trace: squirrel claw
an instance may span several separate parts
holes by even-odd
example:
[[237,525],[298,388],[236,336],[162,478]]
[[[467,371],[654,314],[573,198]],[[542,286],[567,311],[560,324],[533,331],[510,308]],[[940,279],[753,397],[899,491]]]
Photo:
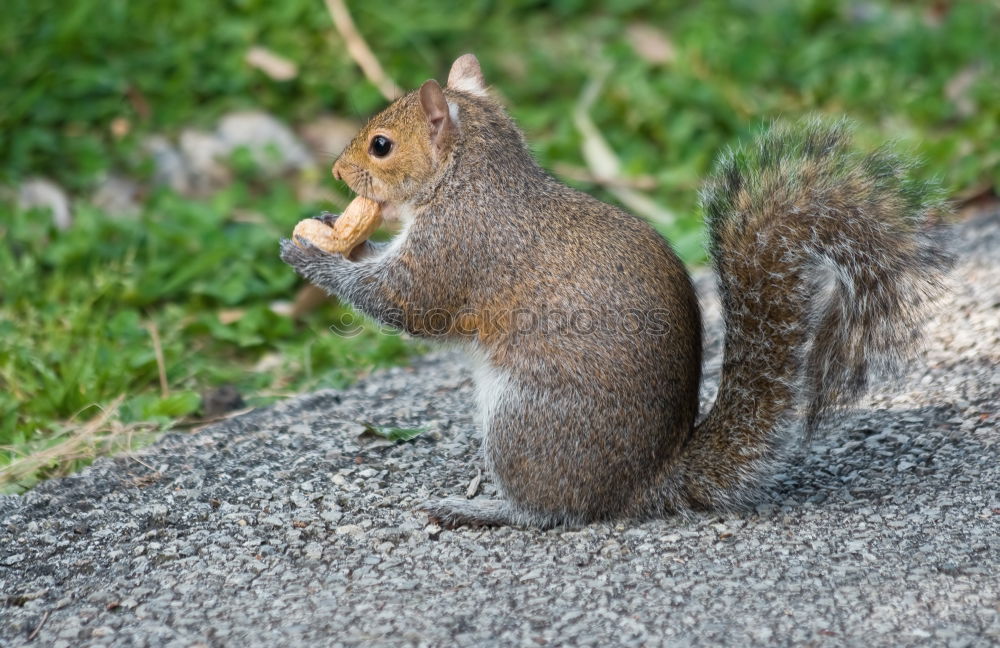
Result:
[[341,215],[326,211],[320,212],[320,214],[313,217],[316,220],[318,220],[328,226],[332,226]]
[[301,273],[311,263],[315,261],[321,256],[335,256],[326,252],[306,239],[296,236],[294,241],[289,239],[281,239],[280,244],[280,259],[297,270]]

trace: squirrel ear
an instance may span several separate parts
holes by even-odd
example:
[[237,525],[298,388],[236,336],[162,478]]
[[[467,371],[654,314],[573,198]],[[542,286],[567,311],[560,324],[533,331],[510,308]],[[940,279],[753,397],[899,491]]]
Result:
[[432,79],[425,82],[419,89],[419,95],[420,103],[430,127],[431,142],[439,149],[443,149],[449,140],[454,127],[449,110],[449,106],[437,81]]
[[472,53],[467,53],[455,60],[450,71],[447,85],[449,89],[480,95],[486,95],[485,81],[477,58]]

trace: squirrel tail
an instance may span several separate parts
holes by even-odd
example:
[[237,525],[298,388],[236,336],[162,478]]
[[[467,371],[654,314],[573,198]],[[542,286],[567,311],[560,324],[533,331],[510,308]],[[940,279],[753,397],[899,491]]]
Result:
[[926,303],[940,291],[950,259],[934,226],[947,213],[938,187],[909,176],[911,164],[884,148],[865,155],[852,151],[848,123],[813,120],[798,125],[774,126],[745,147],[730,150],[721,158],[700,197],[709,229],[710,251],[718,276],[725,326],[724,354],[718,397],[682,452],[671,499],[680,507],[723,508],[738,506],[750,499],[776,458],[788,431],[802,428],[808,436],[828,414],[860,397],[872,377],[897,368],[918,341]]

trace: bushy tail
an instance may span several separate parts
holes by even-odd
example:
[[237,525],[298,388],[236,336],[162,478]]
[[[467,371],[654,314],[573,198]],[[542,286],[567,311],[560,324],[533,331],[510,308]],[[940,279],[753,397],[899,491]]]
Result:
[[847,123],[828,124],[815,120],[802,125],[773,127],[745,147],[729,151],[719,162],[701,197],[710,233],[710,250],[718,275],[725,322],[724,358],[718,397],[682,455],[680,477],[686,505],[697,507],[733,507],[750,497],[777,453],[784,432],[802,425],[808,435],[831,411],[861,396],[871,377],[899,366],[919,337],[925,303],[939,291],[949,260],[932,225],[945,211],[937,188],[909,177],[910,164],[884,148],[865,155],[851,151]]

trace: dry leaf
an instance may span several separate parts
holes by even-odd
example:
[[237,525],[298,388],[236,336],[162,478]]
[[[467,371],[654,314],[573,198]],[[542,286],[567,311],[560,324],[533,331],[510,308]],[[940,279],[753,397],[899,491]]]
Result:
[[248,51],[245,57],[245,62],[251,66],[260,70],[272,79],[278,81],[288,81],[294,79],[298,74],[298,68],[295,63],[261,46],[253,46]]
[[240,320],[246,313],[246,309],[223,309],[218,312],[218,318],[221,323],[225,325],[228,325]]
[[142,92],[137,87],[130,85],[126,90],[126,95],[132,107],[142,119],[147,119],[151,116],[152,110],[148,100]]
[[631,46],[638,56],[650,64],[663,65],[672,64],[676,59],[676,49],[665,33],[645,23],[633,23],[626,28],[626,35]]
[[131,123],[127,118],[119,116],[112,119],[110,126],[110,130],[115,139],[121,139],[127,135],[128,135],[131,130]]
[[293,304],[286,300],[277,300],[269,303],[269,309],[274,313],[280,316],[287,317],[292,317],[293,313]]

